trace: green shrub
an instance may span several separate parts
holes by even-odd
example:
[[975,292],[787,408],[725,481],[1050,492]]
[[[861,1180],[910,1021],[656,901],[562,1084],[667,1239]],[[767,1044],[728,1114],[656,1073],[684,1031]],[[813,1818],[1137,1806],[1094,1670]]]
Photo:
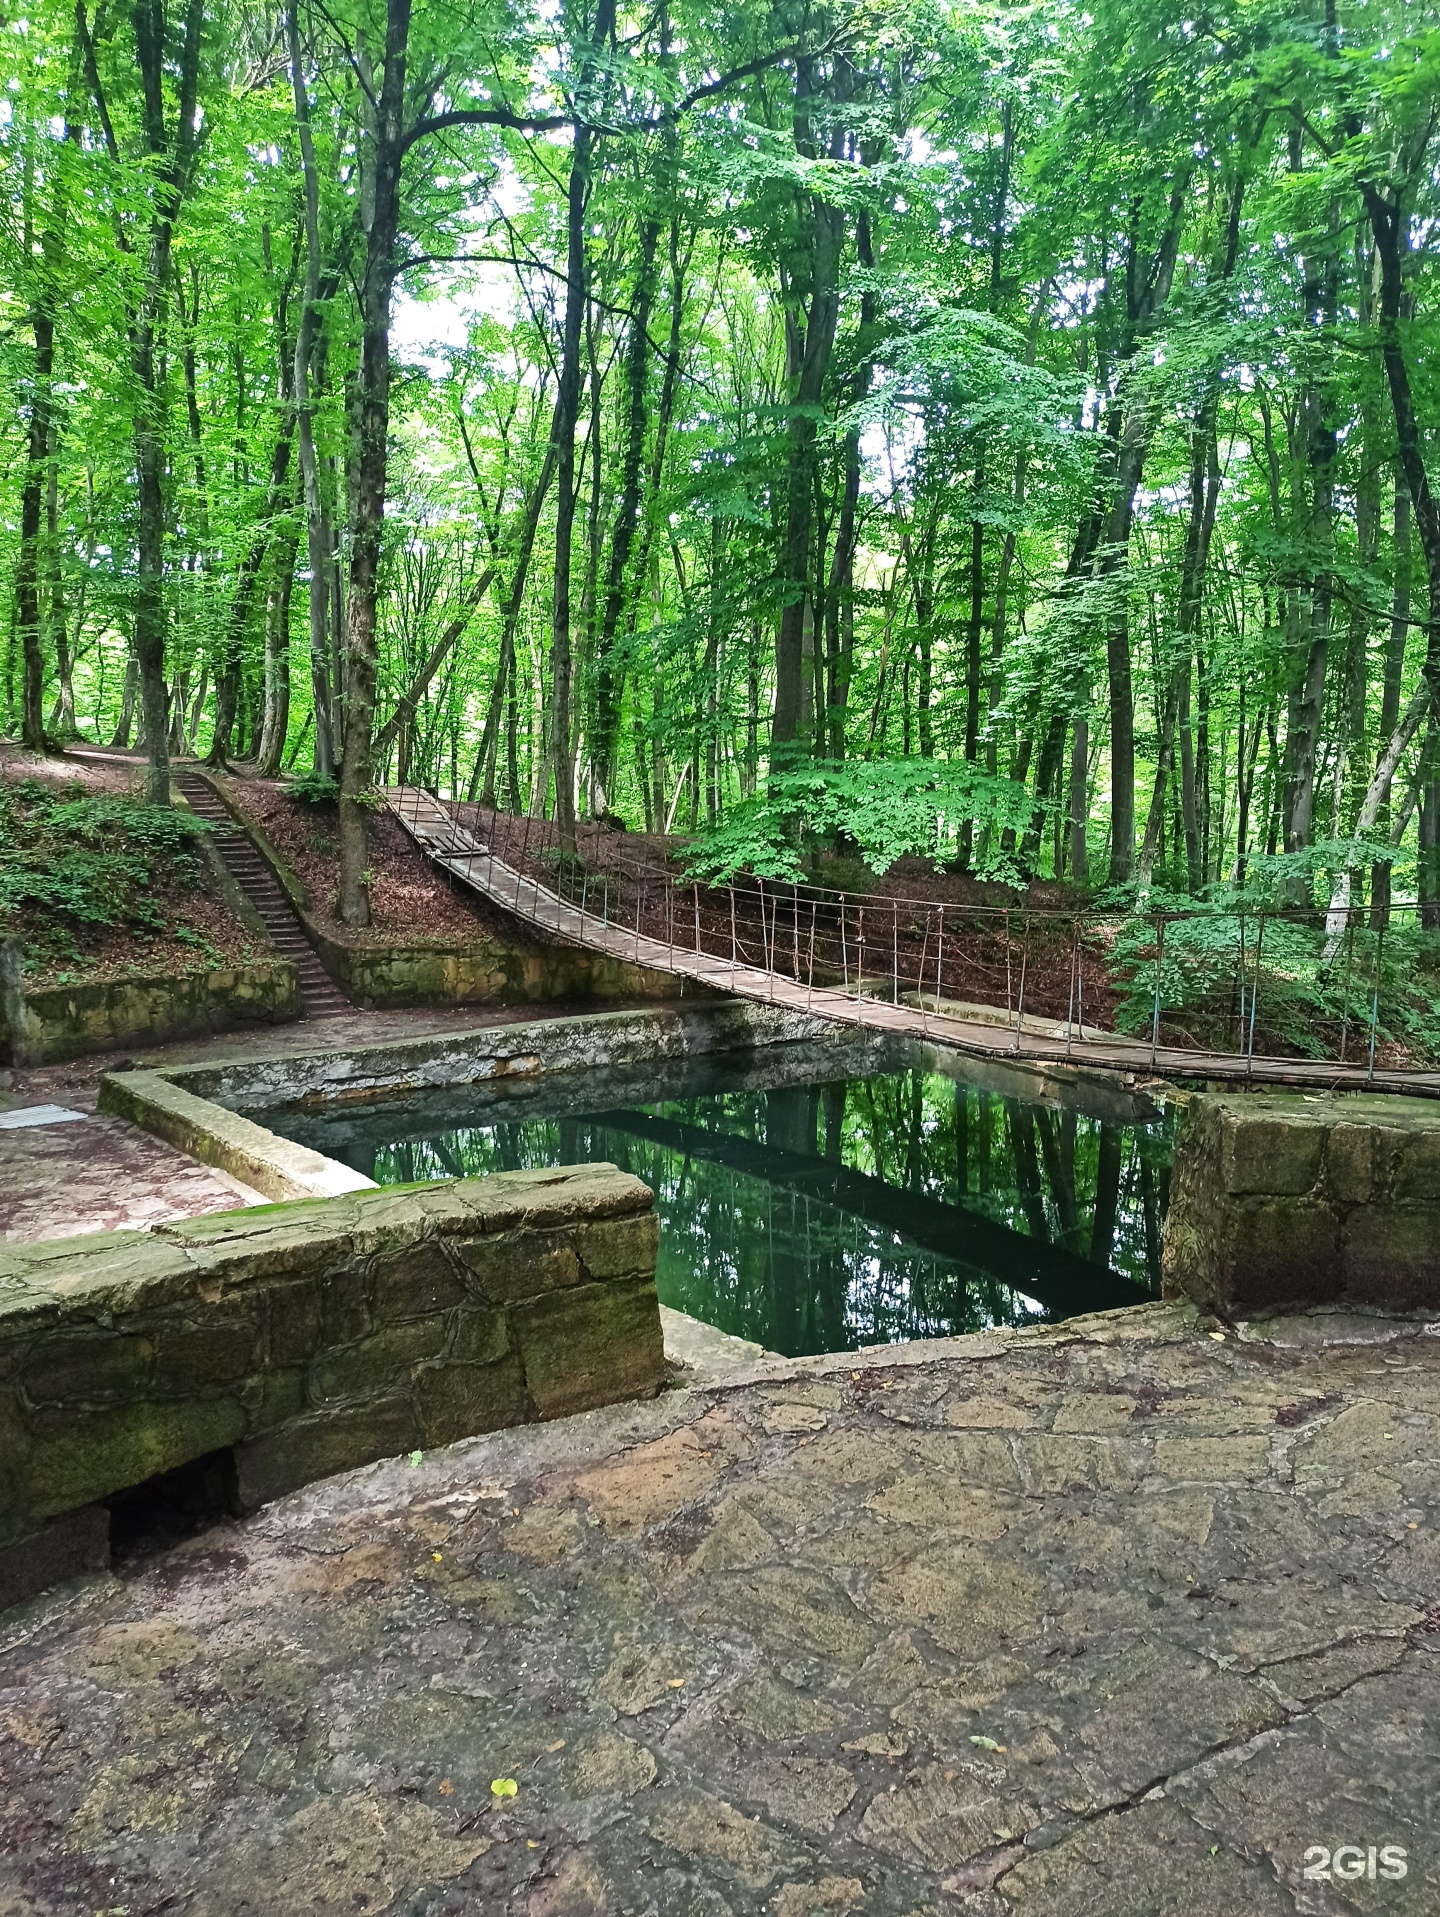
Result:
[[193,849],[197,838],[212,828],[192,815],[119,796],[89,797],[79,785],[61,790],[32,778],[0,786],[0,927],[19,938],[30,962],[52,957],[80,959],[84,934],[121,928],[142,937],[163,930],[167,919],[156,894],[163,888],[198,889],[204,870]]

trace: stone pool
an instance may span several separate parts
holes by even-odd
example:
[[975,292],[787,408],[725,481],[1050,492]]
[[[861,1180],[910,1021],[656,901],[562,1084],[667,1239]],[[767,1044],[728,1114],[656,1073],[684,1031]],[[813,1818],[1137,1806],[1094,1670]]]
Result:
[[867,1042],[842,1054],[833,1043],[798,1043],[692,1058],[486,1079],[367,1102],[253,1111],[258,1123],[385,1186],[607,1160],[651,1186],[662,1225],[656,1283],[662,1303],[788,1357],[966,1332],[1132,1304],[1159,1293],[1161,1233],[1174,1135],[1175,1109],[1107,1089],[1044,1086],[1034,1077],[902,1042]]

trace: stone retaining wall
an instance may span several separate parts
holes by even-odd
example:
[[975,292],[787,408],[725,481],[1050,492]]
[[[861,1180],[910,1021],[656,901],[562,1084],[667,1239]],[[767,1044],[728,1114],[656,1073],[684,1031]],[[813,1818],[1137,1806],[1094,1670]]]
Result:
[[0,1055],[6,1062],[34,1064],[61,1062],[90,1053],[156,1044],[219,1032],[248,1024],[295,1022],[302,1012],[297,972],[291,963],[279,959],[247,966],[175,977],[144,977],[92,982],[26,992],[23,999],[24,1028],[16,1054],[13,1005],[0,1036]]
[[422,943],[406,946],[350,943],[324,929],[312,915],[310,892],[257,825],[236,811],[226,791],[200,768],[195,768],[262,857],[287,896],[327,972],[350,1001],[366,1010],[435,1008],[485,1004],[540,1004],[582,999],[716,999],[720,995],[692,981],[611,957],[534,937],[517,921],[500,936],[478,915],[474,936],[461,944]]
[[104,1555],[106,1497],[218,1450],[232,1453],[241,1508],[250,1508],[310,1480],[377,1459],[657,1391],[665,1376],[654,1272],[658,1228],[647,1187],[610,1166],[588,1166],[345,1196],[170,1223],[149,1234],[125,1232],[0,1249],[0,1606]]
[[329,1045],[324,1051],[213,1061],[170,1068],[164,1076],[186,1091],[239,1112],[390,1098],[414,1092],[508,1078],[679,1060],[792,1042],[822,1040],[855,1052],[856,1033],[827,1019],[743,999],[719,997],[703,1005],[588,1013],[389,1041]]
[[[544,945],[519,935],[503,941],[478,928],[475,939],[463,946],[420,945],[405,947],[352,946],[329,937],[303,912],[307,929],[329,972],[352,1001],[366,1009],[431,1008],[478,1004],[536,1004],[592,998],[674,998],[680,996],[681,980],[676,976],[574,948]],[[713,995],[692,982],[686,994],[697,999]]]
[[1197,1098],[1190,1104],[1177,1147],[1164,1235],[1165,1295],[1188,1298],[1226,1317],[1341,1303],[1401,1310],[1440,1308],[1440,1103],[1382,1095],[1315,1096],[1248,1094]]

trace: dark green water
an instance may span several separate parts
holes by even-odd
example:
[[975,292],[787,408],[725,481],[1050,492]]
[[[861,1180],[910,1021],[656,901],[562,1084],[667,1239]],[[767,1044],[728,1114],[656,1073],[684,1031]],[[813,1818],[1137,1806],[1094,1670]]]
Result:
[[695,1065],[562,1074],[531,1087],[480,1086],[328,1114],[260,1113],[261,1122],[389,1184],[605,1159],[635,1173],[653,1188],[662,1225],[657,1280],[662,1302],[788,1355],[968,1331],[1131,1304],[1158,1291],[1160,1228],[1168,1183],[1174,1114],[1103,1097],[1087,1110],[1036,1096],[1036,1082],[1018,1073],[990,1074],[988,1085],[952,1076],[957,1063],[922,1047],[867,1047],[861,1071],[830,1048],[790,1046]]

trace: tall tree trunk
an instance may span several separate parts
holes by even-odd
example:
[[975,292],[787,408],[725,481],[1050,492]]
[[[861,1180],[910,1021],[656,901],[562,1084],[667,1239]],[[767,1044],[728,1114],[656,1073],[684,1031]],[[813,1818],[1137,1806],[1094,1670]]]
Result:
[[655,261],[661,222],[647,211],[640,224],[639,262],[624,367],[624,442],[621,463],[620,494],[611,533],[606,582],[595,661],[596,718],[591,757],[603,809],[609,809],[612,802],[621,711],[622,679],[614,658],[615,643],[624,604],[628,566],[638,523],[644,456],[649,355],[648,333],[655,289]]
[[[377,671],[377,594],[387,484],[390,371],[389,327],[400,207],[400,173],[404,147],[403,111],[411,0],[387,0],[384,58],[374,117],[366,258],[360,292],[362,334],[359,391],[359,440],[352,533],[345,663],[345,732],[339,779],[340,918],[347,926],[364,927],[370,923],[366,827],[371,780],[371,743]],[[297,369],[296,404],[303,403]]]
[[54,358],[54,327],[48,313],[38,307],[32,312],[34,389],[30,401],[25,475],[21,490],[20,540],[16,571],[16,611],[22,650],[21,736],[24,747],[37,752],[45,751],[44,698],[44,659],[39,581],[41,539]]
[[[577,493],[575,447],[581,384],[581,347],[589,301],[588,264],[585,243],[585,216],[596,137],[588,121],[576,116],[571,127],[572,151],[567,193],[566,293],[554,431],[557,499],[553,585],[549,751],[555,775],[556,815],[562,847],[574,852],[574,789],[572,755],[572,674],[571,561]],[[615,0],[598,0],[593,30],[581,57],[576,100],[588,99],[594,87],[597,68],[615,31]]]
[[284,507],[290,488],[290,462],[295,433],[295,416],[292,410],[283,422],[273,450],[269,483],[263,517],[242,559],[226,629],[221,671],[217,673],[214,729],[207,764],[222,768],[228,763],[241,688],[244,642],[271,538],[271,525]]
[[295,117],[301,154],[306,242],[304,291],[295,344],[292,389],[296,415],[308,557],[308,601],[312,703],[314,715],[313,768],[316,778],[333,778],[337,762],[329,626],[333,539],[322,487],[314,437],[315,396],[312,390],[312,372],[320,321],[321,261],[318,178],[298,23],[298,0],[289,0],[286,22]]
[[[1387,741],[1394,730],[1399,711],[1406,649],[1408,640],[1411,585],[1411,525],[1410,498],[1402,476],[1396,476],[1393,513],[1393,581],[1390,626],[1384,655],[1380,738]],[[1391,892],[1392,864],[1387,860],[1374,863],[1371,878],[1372,925],[1377,929],[1388,921]],[[1388,793],[1378,820],[1389,830]]]
[[257,757],[257,770],[262,777],[276,778],[281,769],[288,731],[291,691],[290,668],[290,608],[299,543],[299,523],[295,520],[276,542],[265,619],[264,668],[264,715]]
[[1099,575],[1113,580],[1107,626],[1106,655],[1110,702],[1111,847],[1109,883],[1128,883],[1134,871],[1135,797],[1134,708],[1128,602],[1129,547],[1136,499],[1158,413],[1156,396],[1145,389],[1140,353],[1167,302],[1177,259],[1189,179],[1183,175],[1172,188],[1165,224],[1142,281],[1137,270],[1138,231],[1132,231],[1127,256],[1125,367],[1113,403],[1124,412],[1117,440],[1113,495],[1098,558]]
[[[782,291],[785,297],[786,377],[791,410],[787,432],[785,517],[780,569],[784,596],[777,634],[772,748],[802,741],[805,694],[805,640],[807,611],[813,611],[810,577],[814,514],[816,415],[831,360],[839,310],[839,272],[845,225],[844,212],[812,195],[804,196],[805,236],[800,256],[782,265]],[[810,121],[816,98],[813,62],[797,62],[793,122],[796,151],[807,158],[818,155]],[[831,136],[832,158],[840,158],[843,135],[838,130]]]

